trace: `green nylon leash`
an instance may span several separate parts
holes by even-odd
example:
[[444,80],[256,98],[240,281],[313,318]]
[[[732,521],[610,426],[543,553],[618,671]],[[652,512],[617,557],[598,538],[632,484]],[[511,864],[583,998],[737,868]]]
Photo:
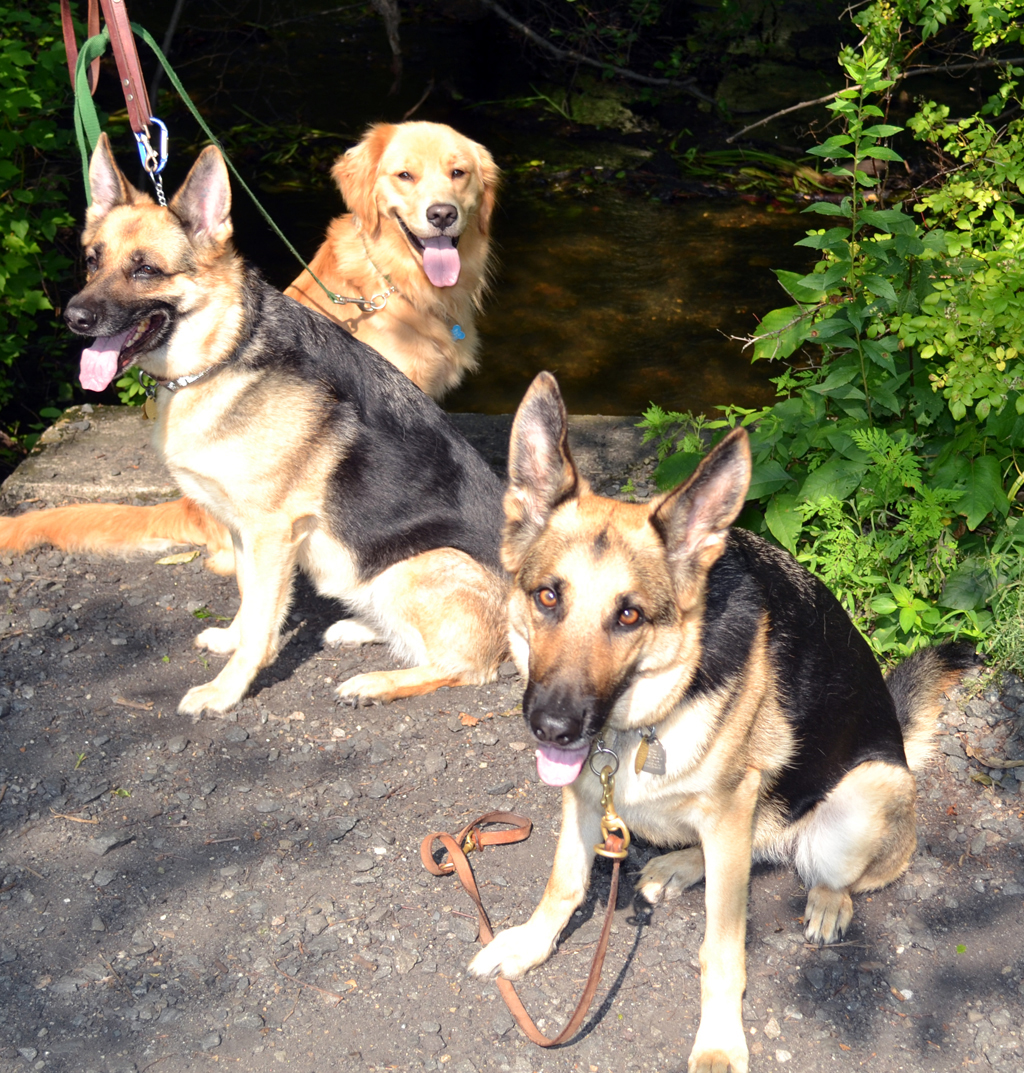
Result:
[[[100,33],[86,40],[79,52],[76,66],[75,85],[74,126],[82,158],[83,175],[87,205],[91,205],[91,191],[88,174],[90,157],[98,142],[101,131],[98,115],[89,87],[87,74],[89,65],[104,54],[110,41],[108,28],[104,27]],[[211,143],[218,148],[237,183],[244,190],[273,231],[302,266],[312,277],[332,303],[337,304],[338,296],[331,292],[315,274],[280,229],[238,172],[221,144],[194,105],[173,69],[152,36],[142,27],[132,21],[131,30],[148,45],[158,58],[169,80]]]

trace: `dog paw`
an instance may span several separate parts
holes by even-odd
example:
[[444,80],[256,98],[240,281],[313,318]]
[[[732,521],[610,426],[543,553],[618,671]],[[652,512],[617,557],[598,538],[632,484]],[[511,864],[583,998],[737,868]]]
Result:
[[226,689],[215,681],[194,687],[187,692],[178,706],[178,713],[199,716],[206,710],[218,714],[223,714],[238,703],[244,692],[236,689]]
[[853,915],[852,899],[846,890],[838,891],[822,886],[815,886],[809,892],[804,913],[805,935],[808,941],[823,944],[829,944],[842,938],[851,922]]
[[342,619],[334,623],[324,632],[323,639],[324,644],[331,647],[357,647],[378,642],[380,638],[373,629],[354,619]]
[[713,1047],[698,1052],[696,1046],[690,1056],[686,1073],[747,1073],[749,1059],[746,1045],[744,1041],[741,1047],[728,1049]]
[[204,630],[194,638],[194,645],[216,654],[228,655],[232,653],[238,648],[239,642],[238,630],[232,626],[227,627],[211,627]]
[[523,925],[501,932],[473,958],[469,965],[469,972],[479,977],[492,978],[498,975],[510,980],[519,979],[530,969],[546,960],[554,950],[554,942],[538,942],[531,932],[528,925]]
[[368,706],[377,701],[385,702],[392,698],[390,681],[384,677],[387,672],[367,672],[348,679],[337,687],[335,691],[340,703],[354,707]]
[[704,859],[702,849],[698,846],[692,846],[654,858],[645,865],[641,873],[637,889],[650,904],[655,904],[675,898],[684,890],[700,881],[704,875]]

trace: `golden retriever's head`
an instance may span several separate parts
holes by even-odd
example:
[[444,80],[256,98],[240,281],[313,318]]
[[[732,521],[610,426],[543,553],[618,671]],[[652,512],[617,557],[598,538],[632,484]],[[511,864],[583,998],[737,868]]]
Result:
[[413,122],[401,124],[377,124],[369,128],[360,142],[337,161],[332,173],[359,229],[376,238],[385,220],[398,226],[433,286],[452,286],[458,279],[460,264],[457,247],[463,235],[473,230],[486,237],[495,200],[499,171],[488,151],[443,123]]

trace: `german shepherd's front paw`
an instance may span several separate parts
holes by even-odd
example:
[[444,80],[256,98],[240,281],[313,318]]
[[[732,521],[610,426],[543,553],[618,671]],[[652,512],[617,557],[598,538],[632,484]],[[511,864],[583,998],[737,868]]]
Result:
[[747,1073],[749,1060],[747,1045],[741,1023],[723,1024],[702,1014],[701,1023],[688,1062],[687,1073]]
[[685,889],[699,882],[704,877],[704,858],[701,846],[692,846],[654,858],[645,865],[641,873],[638,889],[643,897],[651,904],[657,904],[664,900],[670,900],[676,897]]
[[178,713],[198,716],[207,710],[217,714],[222,714],[235,706],[245,693],[245,686],[240,690],[233,686],[228,687],[220,683],[220,675],[218,678],[206,684],[194,687],[187,692],[178,706]]
[[835,942],[843,937],[853,918],[853,906],[851,897],[846,889],[838,891],[819,885],[812,888],[809,892],[804,913],[805,935],[808,941],[825,944]]
[[199,648],[204,648],[215,654],[228,655],[234,652],[239,646],[239,630],[233,625],[226,627],[211,627],[204,630],[194,638],[194,645]]
[[519,979],[530,969],[548,959],[554,948],[554,942],[538,942],[528,925],[522,925],[501,932],[473,958],[468,967],[471,973],[480,977],[491,978],[498,975],[510,980]]

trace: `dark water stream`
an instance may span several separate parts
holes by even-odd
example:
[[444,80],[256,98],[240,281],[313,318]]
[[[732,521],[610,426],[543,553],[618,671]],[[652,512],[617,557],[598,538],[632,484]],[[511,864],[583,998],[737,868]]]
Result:
[[[295,122],[339,134],[329,152],[342,152],[371,120],[398,120],[430,89],[414,118],[447,122],[488,146],[506,174],[494,230],[501,264],[481,324],[483,340],[481,370],[445,401],[449,409],[496,413],[513,411],[534,373],[547,368],[559,375],[571,412],[637,414],[653,401],[666,408],[709,412],[722,403],[755,405],[773,398],[768,378],[782,371],[763,362],[754,367],[731,336],[748,335],[765,311],[787,302],[770,269],[807,266],[807,251],[792,248],[813,220],[734,198],[655,198],[604,178],[644,164],[653,138],[577,129],[563,136],[549,122],[509,121],[510,111],[476,106],[478,102],[529,94],[539,76],[489,20],[404,23],[405,72],[400,92],[390,96],[390,59],[381,25],[372,16],[351,24],[320,17],[255,35],[240,19],[233,35],[209,28],[194,2],[184,8],[174,57],[185,86],[201,101],[215,130],[251,115],[268,124]],[[314,253],[329,219],[343,207],[326,174],[321,184],[278,187],[263,168],[264,202],[305,257]],[[239,245],[280,286],[291,281],[298,267],[241,195],[236,197],[235,222]],[[321,5],[249,4],[243,13],[266,24]],[[169,5],[136,2],[131,14],[159,38],[163,32]],[[538,182],[537,176],[559,174],[589,172],[594,184]]]

